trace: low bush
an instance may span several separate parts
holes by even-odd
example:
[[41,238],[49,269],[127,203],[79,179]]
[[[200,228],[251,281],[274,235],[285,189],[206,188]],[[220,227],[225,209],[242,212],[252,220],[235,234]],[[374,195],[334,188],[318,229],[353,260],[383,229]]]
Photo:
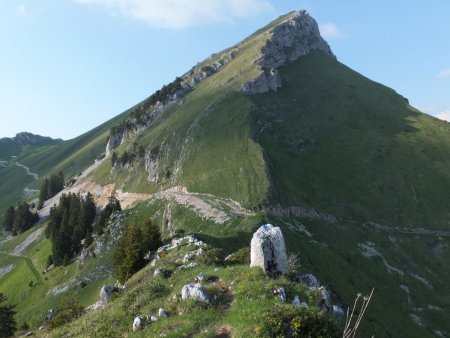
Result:
[[278,304],[268,311],[267,315],[265,316],[266,320],[263,330],[266,335],[273,337],[306,337],[310,338],[317,337],[327,337],[331,338],[336,337],[340,337],[340,332],[335,322],[330,314],[323,311],[317,307],[299,308],[293,305],[284,305]]

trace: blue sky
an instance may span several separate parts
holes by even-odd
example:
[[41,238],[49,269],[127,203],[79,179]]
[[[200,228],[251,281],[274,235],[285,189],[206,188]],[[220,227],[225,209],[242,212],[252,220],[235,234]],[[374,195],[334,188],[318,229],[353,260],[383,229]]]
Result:
[[1,0],[0,6],[0,137],[12,136],[21,131],[25,131],[67,139],[77,136],[127,109],[211,54],[233,45],[280,15],[296,9],[307,9],[320,25],[322,33],[341,62],[368,77],[393,88],[424,112],[450,120],[450,23],[448,19],[450,0],[421,1],[304,0],[30,0]]

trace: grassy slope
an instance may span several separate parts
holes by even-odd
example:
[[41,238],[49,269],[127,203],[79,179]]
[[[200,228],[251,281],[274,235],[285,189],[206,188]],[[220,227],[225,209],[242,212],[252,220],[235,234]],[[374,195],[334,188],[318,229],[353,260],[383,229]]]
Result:
[[[160,161],[160,185],[164,188],[179,184],[187,187],[189,191],[207,192],[220,196],[231,197],[247,206],[258,205],[267,197],[269,184],[261,148],[251,139],[250,114],[251,101],[247,96],[237,91],[241,84],[256,76],[259,72],[253,63],[259,56],[259,51],[268,35],[262,34],[249,39],[243,42],[235,59],[223,67],[221,71],[204,80],[191,92],[183,98],[183,104],[170,105],[157,123],[139,136],[135,141],[146,148],[157,153]],[[114,181],[126,190],[139,192],[143,191],[152,192],[159,188],[155,185],[145,186],[137,183],[145,180],[146,174],[142,163],[138,165],[130,172],[121,169],[110,175],[110,164],[105,162],[92,177],[101,184]],[[124,145],[116,149],[119,154],[126,149]]]
[[[0,268],[12,263],[17,265],[12,271],[0,278],[0,292],[6,294],[11,304],[17,304],[15,318],[21,326],[25,321],[32,327],[40,326],[46,313],[49,309],[57,307],[60,299],[69,293],[64,293],[57,295],[48,294],[50,290],[57,286],[61,286],[75,278],[79,278],[88,275],[98,267],[107,264],[111,264],[111,258],[102,256],[88,262],[79,268],[77,261],[63,267],[59,267],[44,274],[48,256],[51,252],[51,243],[42,235],[38,240],[29,246],[23,256],[11,256],[0,252]],[[82,306],[87,306],[97,301],[99,289],[109,278],[101,278],[91,282],[82,288],[78,284],[68,292],[76,294]],[[0,250],[9,250],[18,242],[13,239],[13,243],[5,243]],[[34,281],[31,287],[29,282]]]
[[33,183],[33,178],[27,175],[25,169],[13,165],[6,167],[0,167],[0,220],[4,219],[3,218],[4,210],[11,205],[15,205],[23,196],[23,189],[29,184]]
[[449,228],[449,218],[447,212],[450,207],[450,201],[447,197],[450,185],[450,124],[421,113],[409,106],[405,99],[390,89],[367,79],[338,62],[319,53],[315,53],[281,69],[283,85],[278,92],[251,96],[254,103],[253,122],[257,141],[263,148],[268,159],[274,191],[271,202],[287,205],[307,205],[347,219],[370,220],[395,225],[444,229]]
[[27,176],[23,168],[18,167],[13,163],[4,168],[0,167],[0,212],[0,221],[3,217],[4,211],[8,206],[16,204],[23,196],[22,192],[24,188],[28,187],[39,190],[43,177],[62,170],[66,178],[79,174],[85,168],[92,164],[96,156],[104,152],[109,134],[109,129],[123,119],[128,114],[128,110],[112,119],[84,134],[74,139],[63,142],[55,145],[28,149],[22,153],[14,160],[27,166],[30,167],[31,171],[37,173],[42,177],[37,181],[33,181],[33,177]]

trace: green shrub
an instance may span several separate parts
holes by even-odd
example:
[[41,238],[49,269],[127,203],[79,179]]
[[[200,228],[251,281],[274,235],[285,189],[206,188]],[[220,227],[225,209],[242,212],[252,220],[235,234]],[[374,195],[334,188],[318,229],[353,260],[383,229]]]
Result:
[[219,248],[210,248],[212,249],[208,249],[200,255],[198,257],[198,261],[201,263],[206,265],[219,264],[223,263],[224,257],[223,250]]
[[231,254],[227,260],[227,263],[232,264],[245,264],[250,262],[250,251],[251,251],[249,246],[242,248]]
[[330,314],[323,311],[316,307],[298,308],[293,305],[284,305],[278,304],[268,311],[265,317],[266,318],[265,325],[263,329],[264,333],[272,337],[306,337],[310,338],[321,337],[327,337],[331,338],[336,337],[340,337],[340,332],[335,322]]
[[63,298],[58,308],[57,307],[57,312],[55,316],[49,321],[48,326],[51,329],[64,325],[80,317],[84,312],[84,308],[79,303],[77,297],[73,295]]

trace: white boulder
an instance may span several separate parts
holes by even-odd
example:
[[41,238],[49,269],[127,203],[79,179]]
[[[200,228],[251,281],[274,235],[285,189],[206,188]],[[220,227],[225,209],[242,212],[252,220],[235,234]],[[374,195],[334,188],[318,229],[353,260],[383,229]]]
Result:
[[135,317],[135,318],[132,325],[132,330],[135,331],[139,330],[141,328],[142,324],[142,319],[139,317]]
[[266,274],[275,275],[275,276],[285,274],[287,270],[288,265],[284,238],[279,227],[274,227],[269,224],[265,224],[258,229],[253,235],[251,242],[251,260],[250,267],[261,267]]
[[190,283],[182,287],[181,295],[183,300],[190,298],[195,299],[193,300],[200,301],[206,303],[210,303],[209,298],[203,287],[204,286],[199,283]]

